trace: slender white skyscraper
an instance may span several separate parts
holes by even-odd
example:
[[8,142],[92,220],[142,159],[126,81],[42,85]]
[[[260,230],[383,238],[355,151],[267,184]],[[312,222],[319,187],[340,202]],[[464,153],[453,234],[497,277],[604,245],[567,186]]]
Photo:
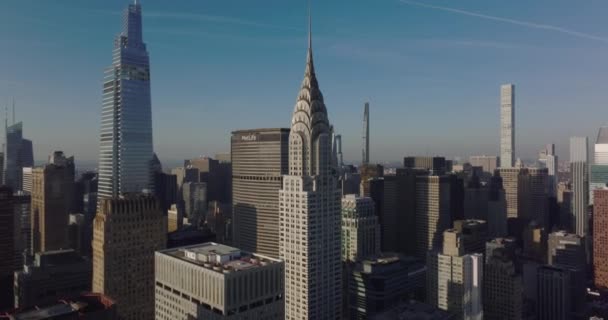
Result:
[[341,283],[341,199],[334,168],[332,164],[332,132],[322,94],[319,88],[314,69],[310,30],[305,74],[293,113],[289,138],[289,174],[284,176],[282,189],[279,193],[280,213],[280,257],[285,263],[285,319],[341,319],[342,288]]
[[369,102],[366,102],[364,108],[363,126],[362,145],[362,163],[365,164],[369,164],[370,159],[369,150],[370,152],[369,139]]
[[512,84],[506,84],[501,86],[501,131],[500,154],[500,166],[503,168],[508,168],[513,167],[515,160],[515,86]]
[[152,189],[152,180],[151,163],[153,156],[149,57],[142,36],[142,12],[140,4],[136,0],[135,4],[130,4],[124,13],[123,30],[114,40],[113,63],[105,72],[103,90],[103,102],[100,135],[99,170],[99,188],[98,193],[100,198],[115,197],[124,193],[139,192]]
[[575,233],[580,236],[584,236],[588,233],[587,209],[589,202],[588,164],[588,142],[587,137],[570,137],[570,168],[572,187],[573,191],[572,198],[572,228]]

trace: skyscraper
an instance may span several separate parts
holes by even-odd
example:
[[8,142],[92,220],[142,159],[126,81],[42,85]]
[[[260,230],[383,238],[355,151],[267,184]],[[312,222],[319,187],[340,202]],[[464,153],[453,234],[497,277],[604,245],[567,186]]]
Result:
[[587,137],[570,137],[570,172],[573,191],[572,200],[572,220],[573,224],[572,229],[578,236],[585,236],[588,231],[587,209],[589,202],[588,166],[588,144]]
[[33,160],[32,141],[23,138],[23,124],[21,121],[10,126],[6,125],[5,134],[3,171],[4,175],[3,179],[5,185],[9,186],[16,191],[22,189],[22,171],[24,167],[33,167]]
[[365,164],[369,164],[370,158],[369,153],[370,149],[369,142],[369,102],[365,103],[364,111],[363,124],[362,147],[362,163]]
[[608,127],[600,127],[594,148],[595,153],[594,160],[594,164],[590,165],[589,172],[590,185],[589,188],[589,202],[592,206],[594,203],[594,190],[599,189],[605,189],[608,184]]
[[102,197],[94,222],[93,251],[93,267],[92,288],[93,292],[102,293],[111,297],[117,302],[120,319],[154,319],[155,286],[154,279],[154,251],[165,249],[167,234],[167,219],[156,198],[140,194],[130,194],[119,198],[108,199]]
[[335,134],[334,137],[334,144],[336,151],[338,169],[341,170],[343,165],[344,165],[343,159],[342,146],[342,138],[340,134]]
[[279,256],[279,195],[277,191],[281,189],[283,177],[288,171],[288,165],[289,129],[279,128],[275,129],[264,129],[240,130],[232,133],[231,144],[231,154],[233,173],[232,178],[235,245],[244,250],[270,256],[275,258]]
[[16,239],[14,235],[13,193],[11,188],[6,186],[1,186],[0,189],[0,309],[8,308],[12,306],[11,302],[13,298],[12,296],[13,288],[13,272],[15,267],[14,260],[14,243]]
[[505,168],[509,168],[513,167],[515,160],[515,86],[512,84],[505,84],[501,86],[501,130],[500,153],[500,167]]
[[503,242],[506,239],[495,239],[487,243],[487,253],[484,271],[483,292],[484,319],[493,320],[518,320],[522,319],[522,307],[523,299],[522,274],[516,267],[514,250],[509,250]]
[[115,197],[124,193],[139,192],[153,189],[153,175],[152,168],[153,152],[150,85],[150,69],[148,53],[142,37],[142,10],[140,4],[136,1],[124,11],[123,30],[114,40],[113,61],[111,66],[105,70],[103,89],[103,100],[100,135],[99,170],[99,198]]
[[310,30],[305,74],[293,113],[289,138],[289,174],[283,177],[283,188],[279,191],[280,215],[280,256],[285,262],[285,319],[341,319],[342,291],[340,221],[340,191],[337,187],[337,178],[332,163],[332,132],[322,94],[319,88],[314,68]]
[[380,253],[380,226],[377,215],[374,212],[374,203],[372,199],[368,197],[359,197],[352,195],[347,195],[342,198],[342,260],[356,262],[364,258],[370,257]]
[[608,233],[604,231],[608,229],[608,190],[594,190],[595,198],[593,224],[593,263],[594,285],[599,288],[604,289],[608,289]]
[[448,176],[417,176],[415,190],[416,197],[415,208],[415,216],[414,221],[415,227],[414,231],[415,247],[414,251],[416,256],[425,260],[428,251],[441,248],[442,232],[449,228],[451,223],[450,188],[450,182]]
[[56,151],[49,158],[49,163],[43,167],[33,168],[32,175],[31,214],[32,245],[33,253],[44,251],[64,249],[68,248],[68,229],[69,211],[72,204],[72,197],[74,182],[75,166],[73,157],[66,158],[62,151]]

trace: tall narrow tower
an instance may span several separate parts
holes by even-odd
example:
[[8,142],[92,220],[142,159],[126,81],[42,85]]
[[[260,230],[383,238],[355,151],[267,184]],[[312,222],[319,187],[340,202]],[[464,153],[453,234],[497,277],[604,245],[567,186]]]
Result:
[[588,225],[587,208],[589,204],[588,160],[588,141],[587,137],[570,137],[570,170],[573,193],[572,200],[572,229],[578,236],[586,236],[588,232]]
[[114,40],[113,64],[105,70],[103,89],[103,101],[100,132],[99,173],[99,189],[98,193],[100,198],[116,197],[122,194],[142,191],[153,187],[151,163],[153,156],[149,57],[142,35],[142,11],[141,6],[137,1],[125,10],[123,24],[123,30]]
[[501,86],[501,130],[500,153],[500,166],[503,168],[509,168],[513,167],[515,160],[515,125],[514,121],[515,117],[515,86],[512,84],[506,84]]
[[283,177],[283,188],[279,191],[280,241],[280,257],[285,263],[285,319],[340,319],[342,298],[341,273],[341,218],[340,213],[341,207],[340,192],[337,186],[337,179],[332,164],[332,132],[322,94],[319,88],[314,68],[310,30],[305,74],[293,113],[289,138],[289,174]]
[[362,145],[362,163],[365,164],[369,164],[369,109],[369,102],[366,102],[364,108],[363,126]]

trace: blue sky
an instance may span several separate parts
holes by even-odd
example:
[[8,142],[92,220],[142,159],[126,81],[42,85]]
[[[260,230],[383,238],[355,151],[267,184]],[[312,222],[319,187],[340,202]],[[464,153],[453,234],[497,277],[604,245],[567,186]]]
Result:
[[[559,155],[567,161],[569,135],[589,135],[592,142],[599,126],[608,123],[608,24],[605,19],[608,2],[601,0],[540,0],[536,1],[438,0],[401,1],[395,0],[313,1],[313,27],[316,70],[333,125],[343,136],[345,160],[359,161],[363,102],[371,101],[372,161],[396,161],[404,155],[431,154],[454,156],[498,153],[499,127],[499,85],[509,82],[516,83],[517,156],[532,157],[545,143],[556,142]],[[307,25],[307,1],[261,0],[256,1],[142,0],[144,15],[144,35],[151,57],[155,151],[166,165],[172,165],[181,159],[228,151],[231,130],[262,127],[288,127],[304,69]],[[110,64],[113,40],[121,27],[121,12],[129,1],[25,0],[0,1],[0,107],[17,100],[17,120],[23,120],[25,135],[34,141],[36,160],[43,160],[55,148],[75,155],[78,162],[90,164],[96,161],[103,69]]]

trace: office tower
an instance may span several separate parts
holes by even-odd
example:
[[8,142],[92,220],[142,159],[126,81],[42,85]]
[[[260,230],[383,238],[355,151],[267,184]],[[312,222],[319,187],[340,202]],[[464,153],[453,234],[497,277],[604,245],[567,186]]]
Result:
[[127,193],[141,192],[145,190],[152,191],[153,185],[153,175],[151,166],[153,157],[153,146],[150,83],[150,66],[148,53],[142,35],[142,7],[137,1],[129,6],[124,12],[123,31],[115,38],[112,65],[105,70],[103,89],[103,102],[101,119],[99,163],[99,198],[111,198]]
[[483,319],[482,299],[483,253],[466,254],[461,241],[462,233],[453,229],[443,232],[443,250],[439,252],[429,252],[427,260],[427,300],[432,305],[455,314],[457,319],[470,320],[479,320]]
[[507,244],[502,243],[502,239],[499,239],[488,242],[486,259],[483,277],[483,303],[484,319],[491,320],[518,320],[522,319],[523,290],[522,281],[522,274],[516,267],[514,249],[507,246],[515,246],[514,241]]
[[548,168],[527,168],[528,176],[528,202],[529,200],[528,206],[524,212],[523,218],[527,222],[535,220],[544,227],[547,228],[549,220],[549,214],[548,189],[549,183]]
[[167,230],[169,233],[174,231],[179,230],[182,225],[183,221],[183,217],[180,215],[176,205],[174,203],[168,211],[167,209],[167,214],[168,228]]
[[341,170],[344,165],[343,159],[342,146],[342,136],[338,134],[334,135],[334,141],[333,145],[334,145],[336,150],[337,160],[338,169]]
[[232,201],[234,224],[235,246],[247,251],[275,257],[279,257],[279,192],[282,185],[283,175],[288,173],[288,165],[289,129],[277,128],[275,129],[258,129],[234,131],[231,138],[232,180]]
[[369,142],[369,102],[366,102],[365,105],[364,110],[363,125],[362,148],[362,164],[369,164],[370,159],[369,154],[370,149]]
[[449,228],[451,223],[450,192],[450,179],[446,176],[417,176],[415,190],[416,199],[415,206],[414,232],[415,238],[415,255],[421,259],[425,259],[427,255],[427,251],[440,248],[441,244],[441,236],[444,231]]
[[502,184],[505,192],[505,197],[507,213],[507,217],[509,222],[509,234],[515,235],[519,236],[523,222],[513,230],[513,221],[519,220],[523,221],[526,214],[526,211],[530,196],[529,191],[529,175],[526,168],[499,168],[497,171],[499,176],[502,180]]
[[154,172],[154,192],[156,196],[160,201],[161,209],[166,212],[171,206],[173,204],[177,203],[178,196],[177,179],[176,175],[169,174],[162,172]]
[[405,301],[393,307],[388,310],[378,314],[371,318],[373,320],[385,320],[404,319],[427,320],[452,320],[456,319],[456,315],[439,309],[433,306],[414,300],[408,300],[410,301]]
[[586,262],[585,239],[575,234],[571,234],[564,231],[556,231],[549,234],[548,239],[548,247],[547,258],[548,264],[566,266],[572,268],[577,268],[584,269],[586,266]]
[[22,189],[23,191],[31,193],[32,189],[32,167],[23,167],[22,172]]
[[465,219],[464,210],[465,187],[465,183],[463,178],[458,176],[455,174],[447,174],[450,184],[450,211],[451,221]]
[[355,195],[347,195],[342,198],[342,260],[347,261],[355,262],[365,258],[377,255],[380,251],[380,225],[378,222],[378,218],[374,210],[374,203],[372,199],[368,197],[359,197]]
[[101,294],[93,293],[84,293],[76,297],[68,299],[64,298],[53,301],[53,304],[42,307],[35,307],[17,310],[13,313],[9,313],[7,319],[67,319],[94,320],[118,320],[115,302],[109,297]]
[[79,255],[84,256],[90,253],[90,250],[87,251],[87,245],[89,248],[91,244],[90,239],[86,239],[86,233],[85,216],[82,214],[69,214],[68,231],[68,247],[75,250]]
[[503,181],[498,172],[496,170],[490,181],[488,200],[488,211],[487,215],[488,233],[489,237],[493,238],[506,236],[508,233],[508,228],[507,207],[505,191],[503,187]]
[[[347,166],[344,166],[339,179],[339,186],[341,187],[342,195],[353,194],[360,194],[361,184],[361,178],[360,173],[356,172],[349,171],[351,169]],[[350,169],[344,169],[348,167]]]
[[442,175],[451,170],[448,170],[448,165],[446,159],[443,157],[433,157],[418,156],[414,157],[404,157],[404,167],[407,168],[421,169],[428,170],[431,174],[438,175]]
[[[92,193],[97,194],[97,173],[92,171],[87,171],[82,173],[76,181],[74,185],[73,196],[73,203],[71,208],[71,212],[82,213],[88,216],[95,211],[96,207],[96,198],[94,203],[88,203]],[[25,167],[24,169],[24,183],[25,181]],[[92,222],[93,217],[89,218]]]
[[167,226],[166,215],[161,211],[158,200],[150,196],[139,194],[129,194],[118,198],[102,198],[94,223],[93,250],[93,264],[92,291],[110,296],[116,301],[118,308],[118,314],[121,319],[154,319],[154,252],[166,248]]
[[475,219],[488,220],[488,211],[489,197],[490,189],[481,185],[480,180],[476,173],[474,173],[464,189],[464,219]]
[[500,159],[500,168],[510,168],[514,166],[515,158],[515,86],[512,84],[506,84],[501,86],[501,124]]
[[207,157],[200,157],[194,159],[186,160],[184,164],[186,168],[194,169],[198,169],[198,178],[197,182],[202,182],[207,184],[207,195],[208,201],[219,201],[223,203],[229,203],[231,200],[231,173],[232,167],[231,162],[223,162]]
[[599,164],[593,164],[589,166],[589,204],[592,205],[594,204],[594,191],[600,189],[608,189],[608,165],[604,164],[605,165]]
[[488,229],[486,221],[482,220],[477,220],[469,219],[467,220],[460,220],[454,221],[453,229],[461,233],[460,241],[464,251],[464,253],[482,253],[485,251],[486,241],[489,239],[488,234]]
[[547,257],[546,250],[546,246],[547,236],[546,231],[537,221],[533,221],[524,226],[523,231],[522,237],[523,243],[523,257],[529,260],[539,263],[545,263]]
[[76,297],[83,292],[90,291],[92,270],[91,261],[83,258],[73,249],[41,252],[36,253],[32,263],[24,265],[22,270],[15,273],[15,308],[28,308],[36,306],[43,306],[57,301],[60,299]]
[[608,127],[604,126],[599,129],[598,134],[594,148],[594,163],[602,165],[608,165]]
[[13,277],[13,273],[15,265],[14,244],[16,239],[14,233],[14,224],[13,193],[11,188],[6,186],[1,186],[0,189],[0,309],[7,308],[11,306],[13,286],[12,287]]
[[587,159],[588,155],[588,148],[587,137],[570,137],[570,169],[572,188],[573,192],[572,199],[572,229],[577,235],[584,236],[588,233],[588,225],[587,208],[589,204],[588,163]]
[[559,226],[564,229],[570,229],[572,225],[572,210],[572,193],[571,184],[562,182],[560,182],[557,187],[557,202],[560,208],[559,217]]
[[608,233],[604,231],[608,229],[608,190],[595,190],[594,192],[595,202],[593,210],[593,264],[594,284],[597,288],[608,289]]
[[361,180],[360,192],[358,193],[363,197],[371,197],[370,190],[370,180],[384,176],[384,168],[382,165],[364,164],[359,169]]
[[572,293],[570,290],[570,283],[571,279],[569,271],[562,268],[550,266],[543,266],[538,269],[537,278],[537,299],[536,303],[537,315],[537,320],[564,320],[571,319],[571,307]]
[[224,244],[228,244],[232,242],[232,230],[231,226],[232,216],[232,206],[229,204],[223,204],[219,202],[215,201],[211,201],[208,205],[207,215],[205,221],[205,225],[210,231],[216,235],[216,242]]
[[162,250],[155,253],[155,264],[156,300],[155,313],[156,319],[259,319],[263,320],[284,319],[284,265],[281,260],[243,251],[233,247],[210,242],[189,246]]
[[32,242],[31,233],[31,196],[28,192],[19,191],[13,194],[13,204],[15,227],[15,240],[14,244],[15,266],[15,270],[20,270],[23,266],[25,256],[31,254],[31,240]]
[[33,154],[31,141],[23,138],[23,122],[19,122],[9,126],[5,123],[5,134],[3,170],[4,177],[3,178],[4,184],[16,190],[22,190],[22,171],[24,167],[33,167]]
[[422,261],[414,258],[393,254],[388,254],[358,262],[348,276],[348,306],[346,319],[370,319],[374,316],[397,305],[405,298],[421,298],[425,285],[426,266]]
[[205,216],[207,209],[207,183],[187,182],[182,185],[182,195],[184,203],[184,216],[189,220],[190,224],[198,226]]
[[483,172],[492,173],[499,167],[498,162],[498,157],[494,156],[487,156],[483,155],[485,156],[471,156],[469,159],[470,164],[475,167],[482,167]]
[[45,166],[34,168],[32,172],[31,217],[32,239],[33,253],[41,251],[48,251],[68,248],[68,229],[69,211],[72,204],[72,195],[74,183],[75,166],[73,157],[66,158],[62,151],[55,151],[49,158],[49,162]]
[[[293,113],[289,142],[289,174],[283,177],[283,188],[279,191],[280,215],[280,256],[285,262],[285,319],[337,319],[341,317],[342,289],[341,265],[340,212],[341,198],[332,166],[331,138],[332,134],[326,108],[315,73],[310,32],[305,74]],[[306,230],[315,230],[315,234],[301,231]]]

